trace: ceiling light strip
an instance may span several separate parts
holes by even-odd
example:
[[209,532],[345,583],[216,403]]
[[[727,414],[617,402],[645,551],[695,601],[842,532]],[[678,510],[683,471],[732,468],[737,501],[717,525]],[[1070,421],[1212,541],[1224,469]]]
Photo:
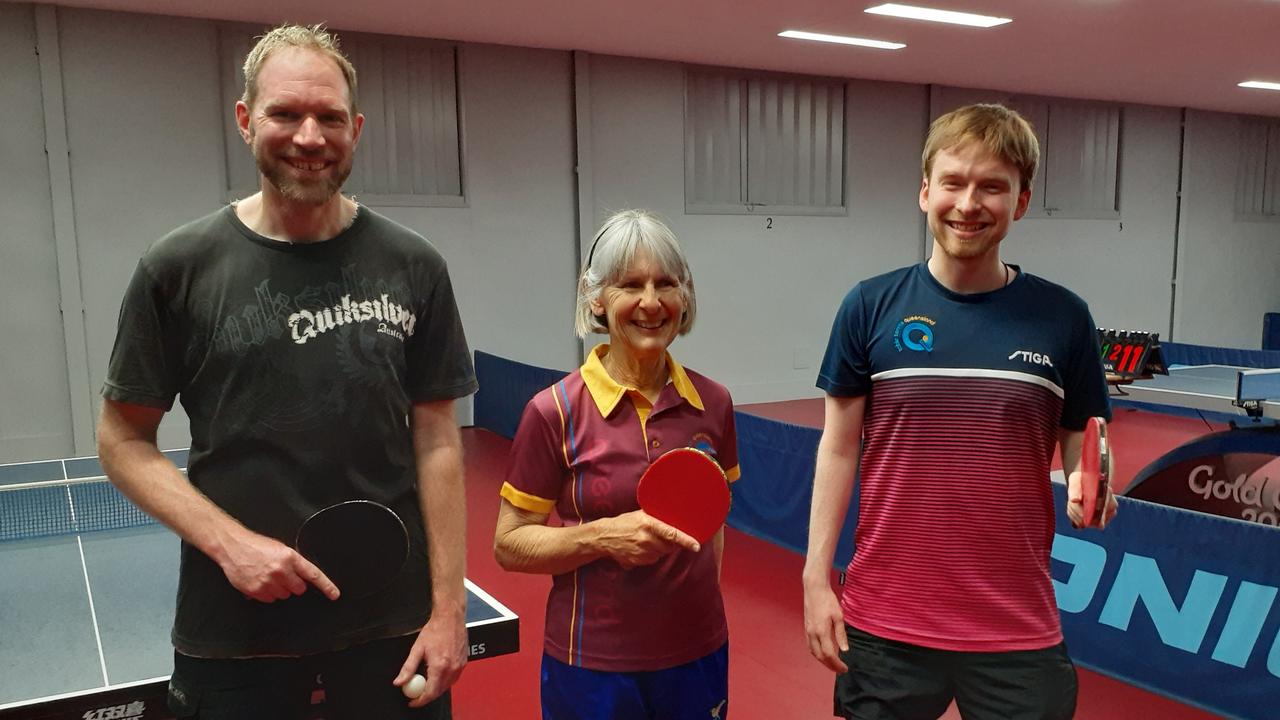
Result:
[[866,13],[910,19],[987,28],[1005,24],[1011,22],[1011,18],[988,16],[893,3],[888,3],[865,9]]
[[778,33],[778,37],[842,44],[880,49],[895,50],[906,47],[906,44],[877,40],[817,33],[795,30],[789,30]]

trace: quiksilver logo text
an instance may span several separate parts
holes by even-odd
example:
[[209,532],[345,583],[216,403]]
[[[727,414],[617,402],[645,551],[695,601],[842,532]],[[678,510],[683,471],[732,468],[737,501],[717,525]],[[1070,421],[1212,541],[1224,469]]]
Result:
[[301,310],[290,315],[287,321],[294,342],[300,345],[338,327],[348,324],[378,321],[380,332],[403,338],[391,328],[402,328],[404,336],[413,336],[417,317],[407,309],[389,300],[388,295],[384,293],[376,300],[352,301],[349,294],[342,296],[341,302],[329,307],[311,310]]

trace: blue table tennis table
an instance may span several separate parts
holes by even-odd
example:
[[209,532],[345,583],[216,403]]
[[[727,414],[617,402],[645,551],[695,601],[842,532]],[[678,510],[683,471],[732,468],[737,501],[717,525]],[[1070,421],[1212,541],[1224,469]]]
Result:
[[1171,367],[1168,375],[1159,375],[1121,386],[1120,395],[1113,395],[1113,400],[1126,400],[1164,406],[1172,406],[1195,410],[1280,419],[1280,370],[1263,370],[1223,365]]
[[[78,458],[0,466],[0,720],[158,720],[171,717],[164,702],[173,653],[169,638],[177,585],[179,538],[126,501],[105,479],[96,458]],[[518,617],[468,579],[467,624],[472,661],[518,651]],[[180,467],[185,467],[187,452],[182,450],[165,452]]]

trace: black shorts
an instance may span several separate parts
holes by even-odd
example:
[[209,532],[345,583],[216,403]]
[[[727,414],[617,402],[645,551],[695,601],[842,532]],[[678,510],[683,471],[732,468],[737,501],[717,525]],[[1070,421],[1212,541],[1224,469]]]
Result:
[[[423,708],[411,708],[399,688],[391,685],[417,636],[411,635],[372,642],[339,651],[301,657],[269,657],[238,659],[215,659],[197,658],[175,653],[174,671],[169,684],[168,706],[177,718],[207,720],[300,720],[319,716],[329,720],[356,720],[381,719],[448,720],[452,717],[449,693]],[[318,688],[323,688],[323,704],[313,706],[313,695]]]
[[881,638],[846,625],[850,649],[840,657],[851,670],[836,677],[834,696],[834,715],[852,720],[932,720],[943,715],[953,698],[965,720],[1068,720],[1074,716],[1078,688],[1076,671],[1063,643],[1039,650],[996,652],[965,652],[937,650]]

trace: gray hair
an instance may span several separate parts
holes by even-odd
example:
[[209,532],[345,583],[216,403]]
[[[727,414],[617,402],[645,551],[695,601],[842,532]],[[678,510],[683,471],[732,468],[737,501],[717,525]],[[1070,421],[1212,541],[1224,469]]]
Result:
[[684,336],[692,328],[696,314],[696,297],[692,278],[686,257],[670,228],[654,214],[646,210],[630,209],[617,212],[605,220],[597,234],[579,276],[575,318],[575,330],[581,339],[592,333],[608,333],[606,317],[594,315],[592,306],[604,288],[624,277],[639,251],[646,252],[662,270],[677,281],[685,310],[677,333]]

